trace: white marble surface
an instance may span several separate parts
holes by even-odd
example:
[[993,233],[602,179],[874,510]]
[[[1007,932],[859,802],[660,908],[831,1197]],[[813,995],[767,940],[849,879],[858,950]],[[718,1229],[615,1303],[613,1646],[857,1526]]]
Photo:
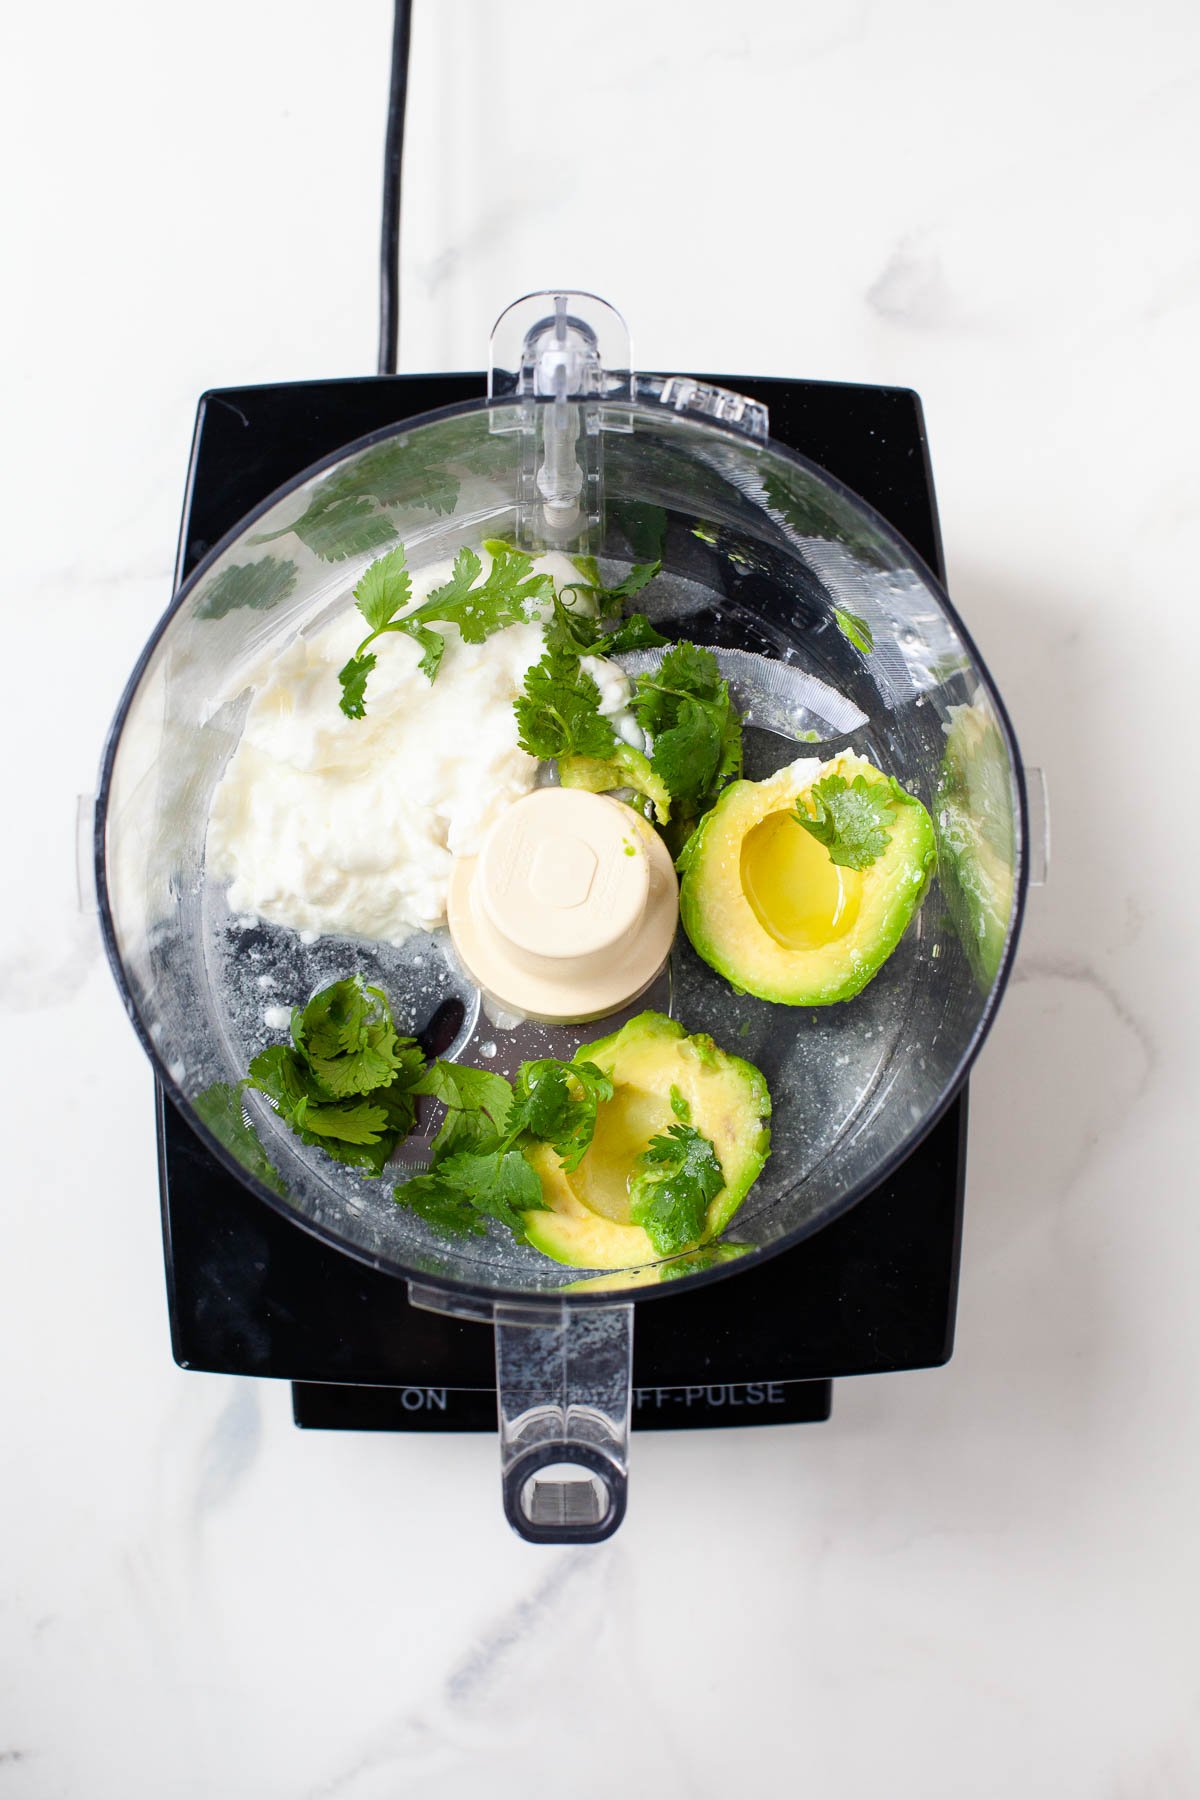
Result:
[[1012,706],[1027,759],[1048,767],[1055,814],[1054,880],[1032,905],[1017,978],[975,1078],[958,1352],[945,1371],[841,1384],[828,1426],[638,1440],[630,1520],[612,1545],[588,1553],[527,1549],[501,1522],[492,1440],[303,1436],[291,1428],[287,1390],[176,1371],[166,1337],[148,1072],[74,897],[72,818],[126,671],[166,599],[195,397],[207,385],[366,372],[373,366],[378,172],[389,26],[385,4],[64,4],[23,10],[6,59],[3,493],[6,504],[2,1026],[6,1150],[0,1260],[5,1405],[0,1444],[0,1794],[3,1800],[571,1794],[813,1794],[833,1800],[1176,1800],[1200,1792],[1196,1631],[1200,1225],[1195,1192],[1196,831],[1184,781],[1197,641],[1198,17],[1186,0],[1006,5],[596,4],[417,0],[404,240],[404,368],[477,367],[490,318],[517,292],[562,281],[600,290],[628,312],[642,366],[732,368],[913,385],[925,400],[953,590]]

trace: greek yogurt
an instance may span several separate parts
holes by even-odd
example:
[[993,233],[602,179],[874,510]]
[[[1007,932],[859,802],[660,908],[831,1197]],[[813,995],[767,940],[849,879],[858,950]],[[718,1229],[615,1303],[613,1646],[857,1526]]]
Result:
[[[340,712],[338,673],[366,632],[360,614],[350,607],[318,631],[298,636],[270,665],[256,688],[240,741],[214,794],[206,848],[208,878],[228,882],[228,907],[312,936],[350,935],[399,944],[414,932],[445,924],[447,892],[455,858],[474,856],[500,813],[535,787],[539,764],[518,746],[513,704],[528,670],[542,655],[544,635],[540,621],[509,626],[480,645],[464,644],[453,627],[439,626],[447,642],[438,675],[432,684],[419,668],[420,646],[402,633],[378,638],[364,719],[350,720]],[[629,684],[614,663],[587,658],[619,736],[637,732],[627,710]],[[414,607],[448,576],[448,564],[414,577]],[[537,564],[561,582],[576,578],[566,559],[548,555]]]

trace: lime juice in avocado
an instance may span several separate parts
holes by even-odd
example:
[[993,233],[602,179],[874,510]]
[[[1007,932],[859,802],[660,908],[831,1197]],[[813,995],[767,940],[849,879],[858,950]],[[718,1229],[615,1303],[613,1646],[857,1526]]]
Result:
[[813,1006],[851,999],[869,983],[899,942],[923,898],[936,861],[933,824],[922,804],[866,759],[847,751],[827,762],[801,758],[763,782],[738,781],[727,787],[695,832],[682,856],[681,923],[698,954],[738,989],[786,1006]]

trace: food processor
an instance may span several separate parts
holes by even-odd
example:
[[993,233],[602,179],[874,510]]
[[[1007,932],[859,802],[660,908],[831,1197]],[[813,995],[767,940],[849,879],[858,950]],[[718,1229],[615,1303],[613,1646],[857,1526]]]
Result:
[[[503,1500],[510,1523],[529,1541],[597,1541],[615,1530],[625,1511],[635,1321],[700,1306],[718,1320],[772,1265],[894,1184],[955,1108],[1007,981],[1029,876],[1026,784],[1006,712],[978,652],[927,561],[864,499],[771,434],[771,405],[729,383],[636,371],[623,319],[598,297],[564,291],[527,296],[503,313],[491,338],[487,394],[370,429],[276,485],[199,557],[185,520],[189,570],[135,669],[105,748],[95,824],[95,865],[104,941],[130,1017],[155,1067],[163,1108],[247,1198],[309,1234],[332,1267],[364,1265],[401,1308],[493,1329]],[[230,912],[223,886],[205,877],[205,836],[212,794],[240,737],[255,667],[344,606],[366,564],[398,542],[416,571],[492,538],[597,558],[607,576],[653,558],[663,571],[639,602],[662,632],[712,648],[743,718],[747,778],[762,779],[804,754],[865,753],[923,800],[938,829],[938,873],[918,915],[885,967],[852,1003],[786,1007],[737,992],[699,958],[681,932],[648,989],[598,1027],[518,1019],[481,994],[442,934],[416,934],[400,946],[301,936]],[[456,1241],[392,1202],[390,1180],[370,1181],[299,1146],[265,1102],[237,1086],[263,1041],[262,992],[299,1001],[355,968],[388,993],[397,1023],[431,1054],[512,1073],[523,1059],[562,1056],[648,1006],[671,1015],[762,1069],[774,1099],[772,1157],[722,1241],[669,1262],[593,1275],[549,1262],[503,1233]],[[399,1151],[397,1175],[424,1167],[433,1126],[423,1119]],[[946,1284],[952,1318],[956,1236]]]

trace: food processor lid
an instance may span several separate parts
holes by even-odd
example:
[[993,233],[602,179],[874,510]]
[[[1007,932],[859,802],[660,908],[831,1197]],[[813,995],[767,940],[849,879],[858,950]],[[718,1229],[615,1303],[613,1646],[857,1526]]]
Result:
[[[603,437],[616,453],[647,425],[651,444],[677,443],[682,461],[692,457],[738,487],[742,468],[791,471],[821,488],[838,506],[835,539],[847,514],[857,513],[931,589],[969,663],[977,669],[1011,769],[1016,832],[1014,884],[1003,948],[979,1022],[938,1107],[945,1104],[969,1068],[1005,983],[1022,911],[1028,867],[1024,779],[1003,705],[940,583],[890,525],[835,478],[769,437],[767,406],[712,382],[633,372],[628,330],[616,310],[593,295],[561,291],[529,295],[504,311],[493,330],[487,399],[446,408],[373,433],[326,457],[261,503],[215,547],[181,587],[132,674],[106,746],[93,839],[105,946],[132,1019],[168,1093],[192,1116],[188,1093],[144,1016],[116,915],[112,842],[115,769],[134,700],[162,683],[164,638],[190,609],[211,620],[227,618],[231,603],[247,609],[238,616],[250,625],[261,619],[257,594],[228,602],[220,588],[244,546],[279,538],[285,516],[335,482],[343,481],[393,443],[471,420],[474,438],[511,435],[516,454],[491,460],[514,499],[515,535],[536,551],[556,529],[564,548],[599,551],[605,511]],[[867,720],[851,701],[784,660],[768,666],[814,692],[806,697],[813,721],[836,736]],[[769,488],[764,503],[756,476],[756,493],[746,493],[775,531],[813,556],[822,548],[819,531],[784,516]],[[738,660],[765,662],[744,649],[719,650],[723,671],[736,680]],[[445,1276],[446,1290],[468,1297],[479,1291],[473,1278]],[[602,1294],[575,1286],[568,1299],[573,1306],[604,1305]],[[141,759],[131,757],[125,744],[126,789],[140,778]],[[273,541],[268,557],[251,568],[281,570]],[[846,1189],[846,1206],[867,1189],[856,1180]],[[367,1259],[402,1274],[405,1266],[371,1254]],[[683,1279],[712,1279],[723,1271],[705,1268]],[[243,1165],[242,1176],[260,1194],[264,1185]],[[578,512],[568,525],[568,495],[577,495]],[[836,603],[840,597],[825,567],[819,569]],[[234,1167],[228,1147],[216,1141],[216,1152]],[[503,1283],[489,1290],[486,1306],[505,1291]],[[939,1116],[936,1110],[917,1122],[918,1132]],[[911,1131],[895,1155],[916,1141]]]

